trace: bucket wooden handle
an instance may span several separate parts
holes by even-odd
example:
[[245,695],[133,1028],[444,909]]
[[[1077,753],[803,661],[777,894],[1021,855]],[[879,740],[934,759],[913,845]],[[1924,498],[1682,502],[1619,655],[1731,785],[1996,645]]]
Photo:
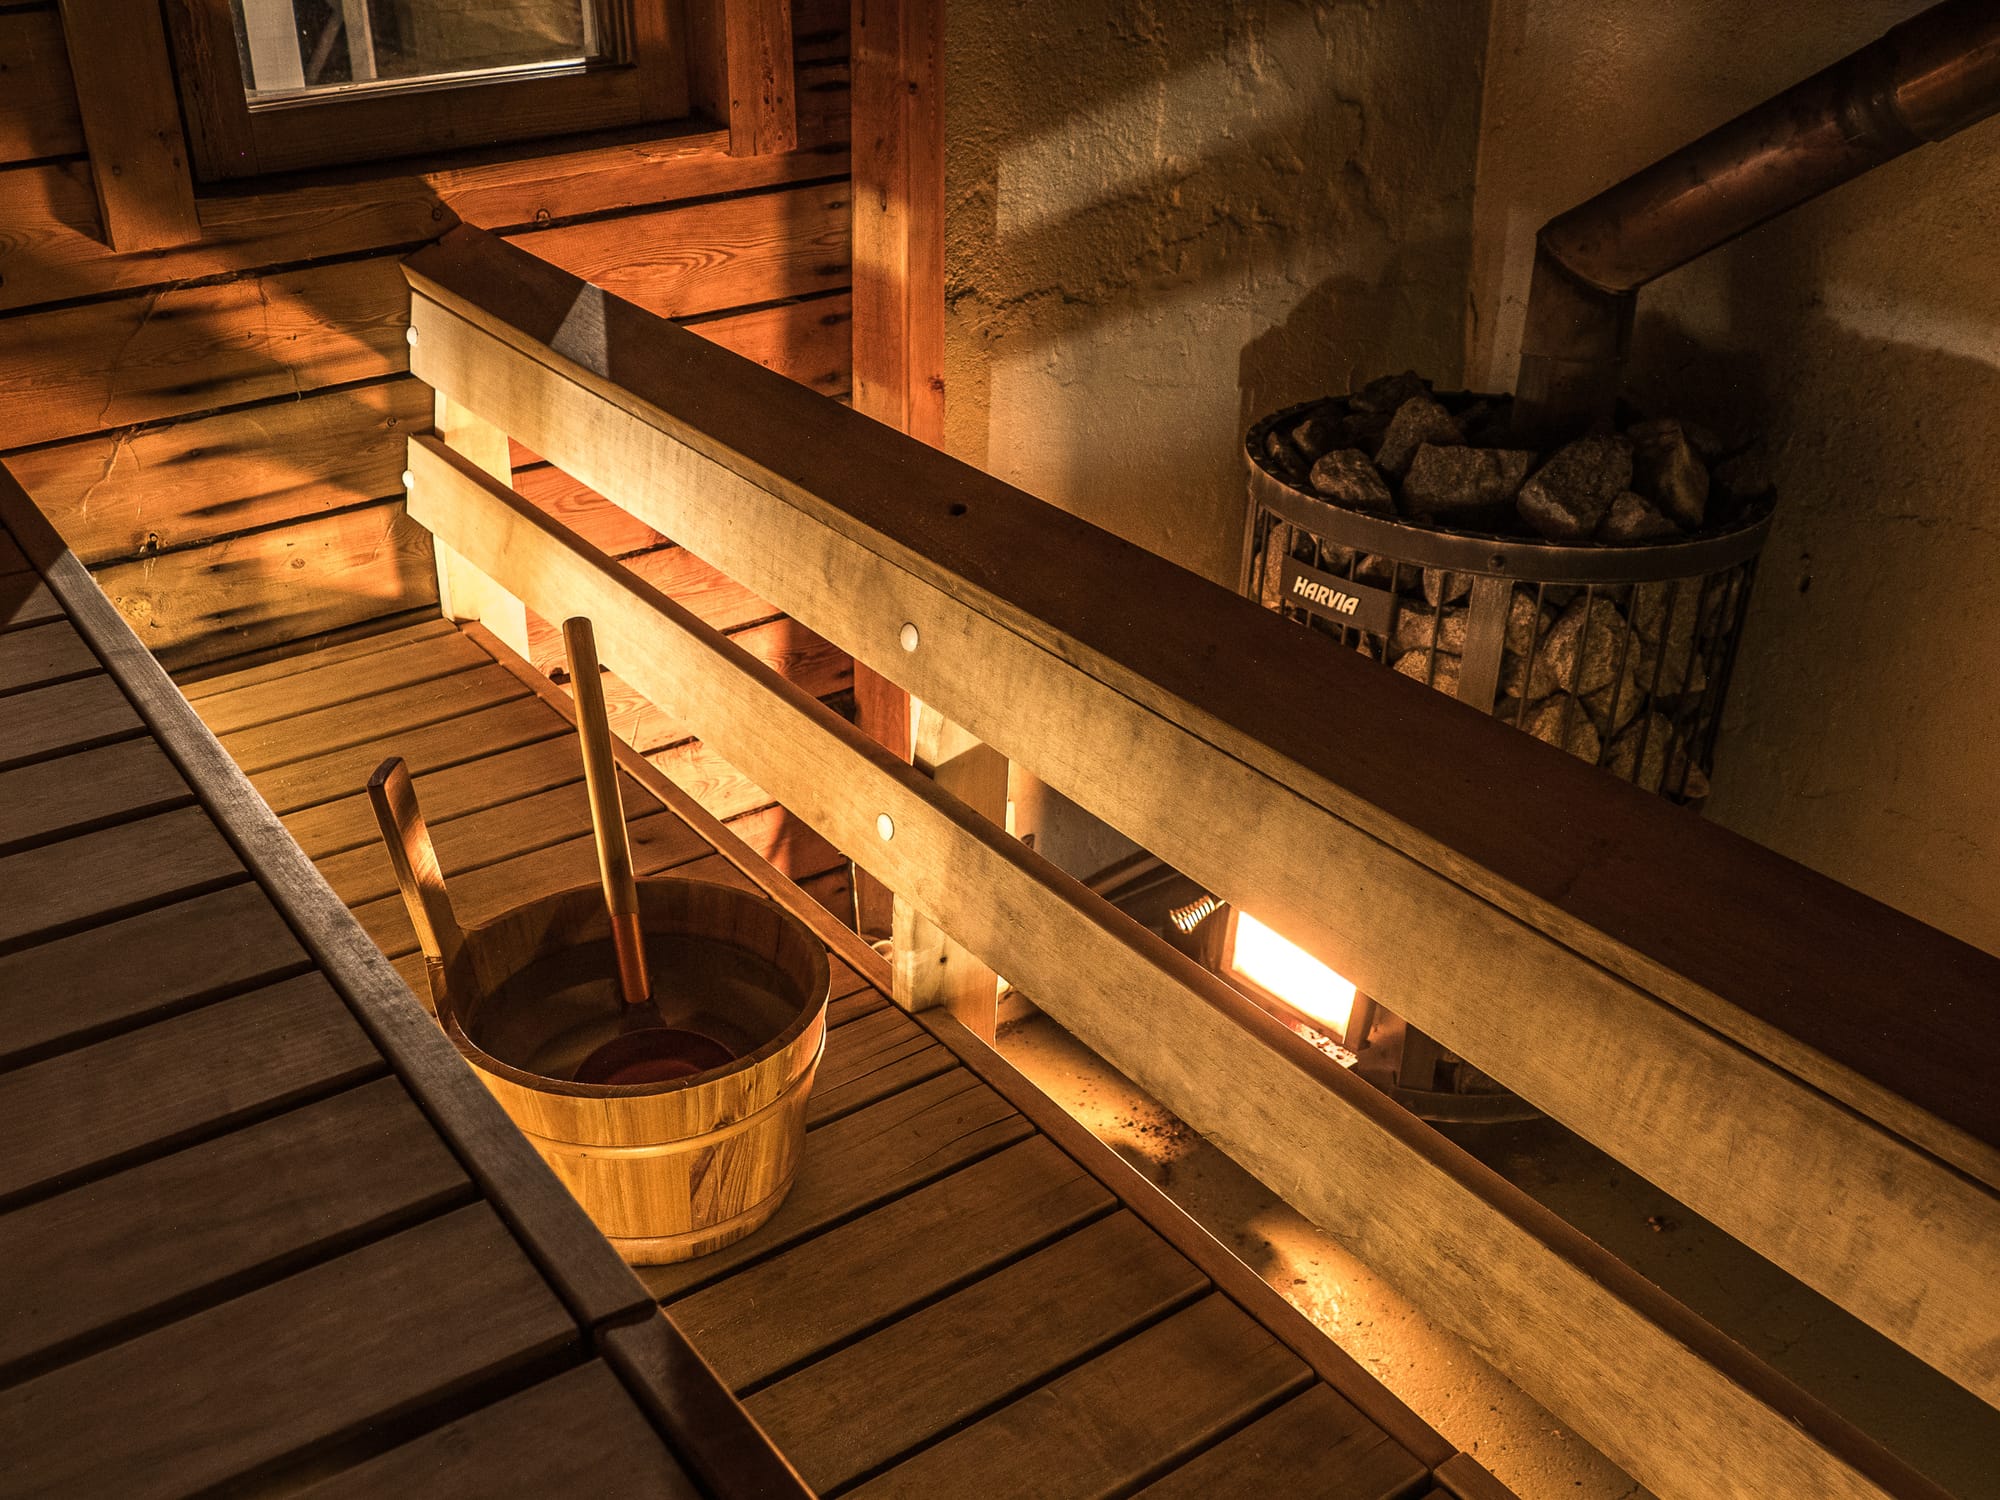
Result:
[[622,996],[628,1005],[645,1004],[651,995],[639,913],[639,901],[592,625],[586,617],[565,619],[563,631],[574,695],[595,841]]
[[390,757],[377,768],[367,783],[367,791],[403,897],[425,959],[434,1004],[442,1008],[446,971],[453,965],[463,944],[463,932],[455,915],[429,833],[422,816],[407,765],[401,757]]

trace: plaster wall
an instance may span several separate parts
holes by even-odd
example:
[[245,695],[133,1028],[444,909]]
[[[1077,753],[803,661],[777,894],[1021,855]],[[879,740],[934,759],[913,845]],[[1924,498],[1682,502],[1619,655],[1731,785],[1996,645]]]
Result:
[[[1628,389],[1650,410],[1688,414],[1722,429],[1767,434],[1781,497],[1731,693],[1709,813],[1723,823],[1989,951],[2000,951],[2000,427],[2000,121],[1989,120],[1942,144],[1924,147],[1662,279],[1642,294]],[[1923,6],[1909,0],[1494,0],[1478,163],[1467,374],[1483,388],[1511,388],[1533,231],[1546,218],[1860,45]]]
[[1459,367],[1485,0],[1400,0],[1392,5],[1265,0],[1221,6],[1198,0],[1088,0],[1057,6],[1023,0],[954,0],[947,21],[947,443],[957,455],[1213,579],[1235,582],[1245,509],[1240,439],[1252,419],[1272,407],[1409,365],[1451,376]]
[[[1410,366],[1452,379],[1461,359],[1486,0],[1243,0],[1224,6],[1206,0],[955,0],[947,8],[946,443],[954,454],[1207,577],[1235,584],[1247,506],[1240,443],[1249,423],[1272,408]],[[1056,863],[1085,876],[1133,847],[1029,778],[1016,775],[1014,825]]]

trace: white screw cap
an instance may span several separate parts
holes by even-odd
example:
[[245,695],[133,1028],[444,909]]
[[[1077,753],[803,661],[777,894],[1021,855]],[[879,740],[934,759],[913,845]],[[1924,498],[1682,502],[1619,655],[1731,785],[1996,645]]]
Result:
[[879,836],[885,841],[891,840],[894,835],[894,824],[890,815],[885,812],[877,815],[876,825]]
[[905,622],[901,627],[899,634],[899,640],[902,647],[906,652],[913,652],[917,649],[920,637],[918,629],[913,622]]

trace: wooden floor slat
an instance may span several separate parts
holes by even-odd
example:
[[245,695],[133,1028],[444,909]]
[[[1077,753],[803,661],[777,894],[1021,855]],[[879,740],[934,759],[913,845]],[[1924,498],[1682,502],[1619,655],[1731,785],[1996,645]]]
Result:
[[164,1150],[174,1138],[318,1091],[360,1081],[384,1068],[383,1060],[323,977],[313,973],[0,1075],[0,1118],[15,1123],[6,1153],[0,1153],[0,1196],[13,1195],[149,1147]]
[[420,683],[435,681],[491,662],[491,657],[465,636],[455,633],[406,643],[335,664],[313,664],[302,658],[295,672],[201,698],[195,707],[210,731],[220,737]]
[[0,713],[0,768],[140,731],[143,724],[114,680],[103,673],[8,696]]
[[307,963],[305,952],[259,886],[247,882],[0,957],[0,1059],[146,1018],[206,997],[274,979]]
[[9,694],[43,684],[91,673],[100,669],[99,660],[67,620],[58,620],[0,635],[0,693]]
[[9,1315],[0,1321],[0,1368],[273,1264],[305,1255],[318,1245],[363,1236],[371,1226],[470,1194],[470,1181],[397,1080],[384,1078],[0,1216],[0,1265],[7,1266]]
[[891,1003],[878,992],[870,988],[864,988],[844,998],[829,1001],[827,1013],[827,1023],[830,1030],[842,1027],[876,1013]]
[[1201,1273],[1131,1214],[1122,1212],[1092,1224],[759,1392],[744,1403],[816,1490],[843,1485],[919,1446],[996,1403],[1007,1400],[1198,1293],[1207,1284]]
[[480,709],[524,696],[529,689],[503,667],[494,665],[431,682],[419,683],[219,737],[240,768],[253,777],[283,765],[460,717]]
[[669,1313],[734,1389],[756,1384],[931,1299],[1112,1208],[1112,1196],[1043,1138],[1035,1137],[1002,1151],[667,1307]]
[[797,1243],[870,1206],[942,1176],[956,1167],[1034,1133],[1026,1119],[960,1067],[812,1132],[793,1189],[772,1219],[755,1236],[691,1262],[638,1269],[641,1280],[656,1297],[667,1298],[720,1277],[739,1265]]
[[[923,1500],[947,1487],[988,1500],[1107,1500],[1254,1414],[1258,1408],[1311,1383],[1307,1367],[1225,1297],[1213,1294],[938,1444],[856,1491],[872,1500]],[[1310,1493],[1287,1483],[1281,1494]]]
[[1288,1493],[1310,1494],[1328,1500],[1397,1500],[1410,1495],[1428,1472],[1424,1465],[1363,1417],[1352,1405],[1326,1385],[1314,1386],[1141,1491],[1142,1500],[1208,1500],[1214,1496],[1238,1494],[1276,1497]]
[[390,754],[404,757],[414,777],[571,732],[562,719],[536,697],[522,696],[489,708],[414,729],[388,729],[359,743],[320,753],[250,777],[251,785],[280,816],[352,796],[364,790],[369,776]]
[[462,1209],[0,1393],[0,1450],[11,1454],[8,1482],[22,1494],[119,1495],[139,1500],[187,1495],[279,1460],[289,1453],[432,1401],[495,1371],[548,1355],[577,1339],[575,1325],[487,1206]]
[[14,540],[4,529],[0,529],[0,575],[16,574],[28,571],[31,565]]
[[433,617],[415,624],[370,634],[297,655],[262,662],[246,667],[226,669],[226,663],[194,669],[206,675],[178,680],[183,695],[194,703],[221,694],[290,676],[294,673],[352,661],[419,640],[436,638],[459,634],[453,622]]
[[0,858],[0,944],[18,942],[39,933],[141,905],[159,903],[244,874],[242,865],[203,808],[194,806],[140,818]]
[[423,1500],[494,1500],[498,1497],[599,1496],[635,1500],[699,1500],[702,1492],[665,1449],[612,1371],[601,1360],[583,1364],[300,1491],[300,1500],[375,1500],[389,1496],[419,1497]]
[[[413,777],[419,802],[426,819],[435,826],[581,780],[582,762],[574,735],[560,735]],[[365,792],[356,793],[294,813],[283,821],[314,862],[323,863],[335,855],[379,842],[380,833]]]
[[0,774],[0,846],[44,840],[112,820],[142,817],[192,799],[192,792],[172,762],[150,737],[141,737],[55,759],[40,761]]

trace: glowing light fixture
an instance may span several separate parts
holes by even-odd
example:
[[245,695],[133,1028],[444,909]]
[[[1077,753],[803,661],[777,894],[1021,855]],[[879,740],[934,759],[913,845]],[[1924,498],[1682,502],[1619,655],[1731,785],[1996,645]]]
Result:
[[1330,1036],[1344,1041],[1353,1015],[1356,985],[1246,912],[1234,912],[1227,962],[1231,972],[1284,1002]]

